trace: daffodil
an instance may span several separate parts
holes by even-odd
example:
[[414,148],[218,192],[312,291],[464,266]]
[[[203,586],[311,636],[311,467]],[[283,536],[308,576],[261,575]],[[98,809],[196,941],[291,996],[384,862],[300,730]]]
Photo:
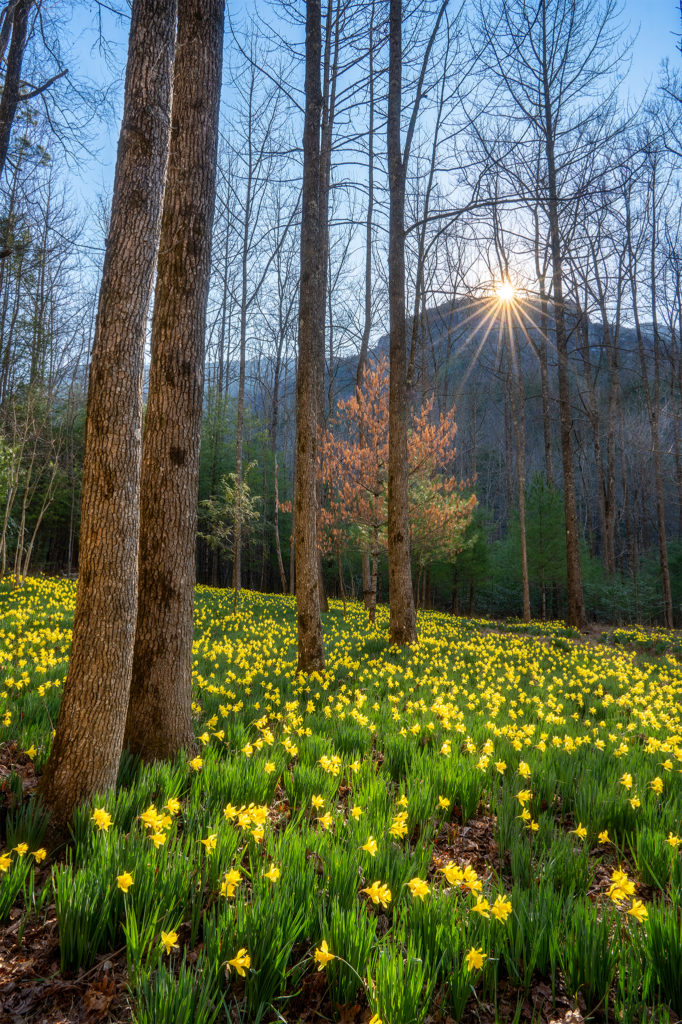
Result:
[[318,965],[318,972],[325,968],[329,962],[336,957],[330,952],[326,940],[323,940],[320,947],[315,950],[314,959]]
[[502,895],[498,895],[490,909],[491,914],[501,923],[505,923],[507,919],[512,912],[512,904],[510,900]]
[[366,893],[371,900],[376,905],[381,904],[385,909],[391,901],[392,895],[387,885],[376,880],[371,886],[363,888],[361,892]]
[[479,969],[482,967],[487,957],[481,948],[476,948],[472,946],[465,958],[468,970]]
[[166,954],[170,955],[172,949],[179,948],[177,943],[178,937],[178,933],[172,929],[170,932],[161,931],[161,937],[160,944],[165,950]]
[[480,896],[478,896],[475,904],[471,908],[472,912],[478,913],[483,917],[487,919],[490,917],[490,912],[491,908],[488,900]]
[[250,956],[245,948],[241,948],[237,953],[235,957],[227,961],[228,965],[234,968],[240,977],[245,977],[245,971],[250,968],[251,962]]
[[612,872],[611,881],[607,894],[612,901],[617,904],[622,902],[626,899],[632,897],[635,891],[635,886],[624,871],[617,869]]
[[378,846],[374,838],[370,834],[370,836],[366,843],[361,846],[360,848],[368,853],[373,857],[375,856],[378,848]]
[[423,901],[424,897],[429,893],[429,888],[427,882],[415,876],[410,882],[406,883],[413,897],[421,899]]
[[129,889],[134,883],[133,875],[126,871],[117,876],[117,885],[119,889],[125,893],[127,893]]
[[631,906],[626,913],[635,918],[640,924],[648,918],[648,910],[642,901],[637,899],[633,899]]
[[112,823],[112,816],[103,808],[96,808],[92,814],[91,818],[97,826],[100,831],[108,831]]
[[268,871],[264,872],[264,877],[268,879],[273,884],[277,882],[281,874],[280,869],[276,865],[272,864]]

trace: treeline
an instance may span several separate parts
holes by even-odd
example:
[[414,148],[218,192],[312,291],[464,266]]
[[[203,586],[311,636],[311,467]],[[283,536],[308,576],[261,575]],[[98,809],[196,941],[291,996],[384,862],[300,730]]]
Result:
[[[403,143],[411,136],[405,181],[406,357],[410,401],[415,410],[432,400],[434,420],[456,407],[457,451],[444,471],[469,485],[479,503],[459,556],[426,566],[416,599],[436,607],[498,615],[525,613],[565,616],[580,590],[589,618],[680,623],[682,509],[682,230],[679,172],[682,143],[679,71],[666,67],[648,94],[630,107],[618,79],[628,60],[628,32],[612,3],[552,0],[530,10],[519,0],[498,0],[457,10],[441,4],[404,6]],[[299,325],[304,6],[273,3],[226,33],[201,432],[197,579],[216,584],[292,591],[295,581],[292,508],[295,474],[297,340]],[[19,93],[1,181],[0,262],[0,555],[2,572],[77,572],[88,359],[94,333],[98,276],[107,214],[79,207],[64,152],[87,142],[83,86],[60,93],[61,121],[40,99],[67,84],[54,57],[65,26],[40,20],[41,4],[29,3]],[[318,246],[323,350],[315,355],[319,432],[334,422],[338,401],[352,395],[365,367],[388,351],[388,282],[389,172],[386,142],[388,22],[384,5],[329,0],[321,10],[320,206],[325,227]],[[362,596],[368,583],[358,538],[339,551],[324,550],[321,568],[326,591]],[[233,473],[230,542],[211,543],[210,506]],[[239,504],[245,480],[257,514],[248,523]],[[387,566],[382,550],[378,570],[379,599],[388,597]],[[515,289],[509,300],[497,294],[503,281]],[[566,558],[566,516],[574,542]],[[47,85],[33,98],[28,83]]]

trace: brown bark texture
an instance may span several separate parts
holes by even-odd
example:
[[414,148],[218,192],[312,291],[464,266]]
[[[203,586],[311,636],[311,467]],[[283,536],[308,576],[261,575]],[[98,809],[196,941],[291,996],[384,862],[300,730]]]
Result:
[[555,136],[554,113],[548,76],[546,27],[545,22],[546,14],[544,4],[542,8],[543,42],[543,106],[548,188],[547,214],[549,222],[556,346],[558,366],[558,388],[560,427],[560,441],[563,476],[567,575],[567,623],[579,629],[586,623],[579,549],[579,534],[573,456],[572,420],[568,352],[568,338],[564,308],[562,243],[559,210],[559,198],[554,144]]
[[389,397],[388,532],[388,548],[390,632],[392,642],[401,645],[417,641],[416,620],[412,587],[410,552],[408,490],[408,422],[405,294],[405,241],[404,218],[405,196],[405,171],[400,135],[402,95],[402,0],[391,0],[389,15],[389,75],[387,137],[388,172],[390,197],[388,270],[389,274],[389,307],[390,329],[389,352],[390,374]]
[[130,696],[124,746],[147,761],[172,758],[180,749],[191,750],[195,743],[191,712],[192,692],[192,652],[198,481],[204,366],[204,344],[214,210],[225,0],[179,0],[169,163],[163,211],[152,330],[152,354],[142,460],[138,609]]
[[0,99],[0,177],[1,179],[8,153],[12,128],[20,98],[21,73],[28,32],[28,16],[34,0],[19,0],[4,14],[8,25],[11,21],[11,36],[4,79]]
[[146,322],[159,237],[160,217],[168,151],[176,11],[176,0],[133,0],[122,122],[90,371],[83,480],[78,585],[70,663],[52,749],[39,790],[57,825],[65,823],[78,803],[115,784],[122,747],[131,676],[136,616],[142,410],[141,390]]
[[316,524],[317,397],[315,373],[319,348],[319,253],[320,125],[322,102],[320,79],[321,45],[321,0],[306,0],[306,56],[301,239],[301,262],[298,342],[295,508],[296,591],[298,636],[298,669],[304,673],[324,669],[324,652],[321,621]]

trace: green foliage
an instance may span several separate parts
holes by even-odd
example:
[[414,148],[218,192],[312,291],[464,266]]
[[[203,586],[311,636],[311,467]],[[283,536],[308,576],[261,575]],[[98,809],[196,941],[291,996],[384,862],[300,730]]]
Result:
[[0,923],[7,921],[11,910],[21,892],[25,890],[27,882],[31,876],[33,866],[29,854],[13,857],[10,866],[0,876]]
[[250,900],[241,900],[236,903],[235,933],[237,946],[248,950],[251,955],[251,967],[247,974],[245,982],[245,996],[250,1020],[255,1024],[260,1022],[278,997],[283,994],[287,979],[289,959],[293,946],[302,934],[306,918],[303,907],[292,897],[292,891],[284,886],[276,886],[273,891],[263,890],[257,891]]
[[436,982],[436,972],[434,967],[420,957],[413,938],[403,931],[399,937],[404,943],[404,952],[400,942],[380,949],[374,962],[373,975],[369,975],[369,984],[374,993],[373,1007],[382,1019],[394,1024],[421,1024],[427,1013]]
[[376,939],[377,917],[367,912],[366,906],[356,903],[344,907],[339,900],[334,899],[331,904],[327,936],[329,948],[336,958],[327,969],[333,1002],[340,1004],[350,1003],[355,1000],[364,983]]
[[682,911],[678,903],[671,906],[651,906],[647,928],[647,941],[646,946],[653,968],[654,979],[664,1000],[669,1003],[673,1011],[678,1017],[682,1017]]
[[229,473],[221,478],[216,496],[206,499],[201,503],[204,531],[198,535],[210,545],[223,552],[231,552],[236,527],[240,522],[242,537],[246,540],[260,518],[259,507],[262,503],[262,499],[253,493],[248,482],[248,475],[256,466],[257,462],[251,462],[244,468],[241,486],[237,480],[236,473]]
[[556,935],[559,959],[565,975],[567,991],[572,995],[582,992],[590,1014],[599,1008],[608,1015],[609,994],[615,975],[620,953],[620,942],[614,940],[612,915],[606,910],[601,911],[583,898],[574,903],[562,936]]
[[95,961],[97,954],[103,950],[113,948],[118,921],[115,907],[121,894],[110,882],[111,875],[104,877],[98,865],[78,870],[69,863],[53,870],[53,885],[60,944],[60,960],[62,972],[89,968]]
[[133,989],[135,1005],[134,1020],[137,1024],[213,1024],[222,1009],[222,1000],[216,998],[211,972],[207,970],[203,957],[190,966],[184,957],[177,974],[163,961],[150,974],[139,976]]

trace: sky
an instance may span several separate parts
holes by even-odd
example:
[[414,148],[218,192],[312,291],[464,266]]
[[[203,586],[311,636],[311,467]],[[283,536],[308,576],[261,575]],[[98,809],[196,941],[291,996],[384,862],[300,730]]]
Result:
[[[77,74],[88,77],[96,84],[109,90],[113,109],[106,120],[101,120],[92,126],[91,155],[84,157],[73,175],[74,193],[77,201],[87,207],[94,207],[100,197],[108,197],[112,185],[119,125],[128,22],[109,14],[103,13],[103,33],[111,45],[111,60],[105,59],[98,45],[98,23],[96,15],[81,5],[74,5],[68,30],[71,38],[71,65]],[[655,86],[662,61],[669,60],[671,65],[682,65],[676,34],[681,31],[679,0],[623,0],[623,22],[629,25],[629,34],[635,38],[632,48],[630,69],[622,88],[634,100],[640,99],[647,88]],[[227,0],[233,17],[249,11],[249,0]]]

